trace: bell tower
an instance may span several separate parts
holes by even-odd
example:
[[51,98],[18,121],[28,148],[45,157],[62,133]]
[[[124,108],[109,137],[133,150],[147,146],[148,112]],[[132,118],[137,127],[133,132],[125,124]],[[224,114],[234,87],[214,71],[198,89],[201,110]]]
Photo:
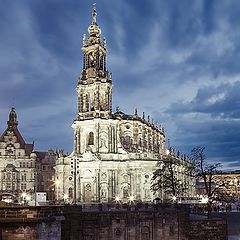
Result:
[[88,29],[88,37],[84,33],[83,40],[83,47],[81,48],[83,55],[83,67],[81,75],[79,79],[77,87],[78,99],[78,113],[77,120],[83,120],[97,118],[103,118],[107,119],[111,117],[112,113],[112,83],[111,74],[107,71],[106,64],[106,40],[101,38],[101,30],[97,23],[97,16],[96,7],[94,3],[92,13],[92,22]]

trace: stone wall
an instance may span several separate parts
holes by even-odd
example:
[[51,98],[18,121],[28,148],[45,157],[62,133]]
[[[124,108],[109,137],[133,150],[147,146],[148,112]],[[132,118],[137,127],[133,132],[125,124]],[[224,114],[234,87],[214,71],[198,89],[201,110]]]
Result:
[[157,239],[166,240],[187,240],[186,225],[188,221],[188,215],[185,209],[173,209],[172,207],[160,208],[152,208],[143,206],[145,207],[136,209],[135,207],[131,208],[130,207],[126,208],[112,209],[97,211],[90,207],[87,209],[82,209],[78,207],[72,207],[65,210],[65,222],[62,227],[62,239],[77,240],[110,240],[114,239],[123,240],[153,240]]
[[227,223],[225,219],[215,218],[213,219],[191,220],[190,222],[189,235],[189,240],[215,240],[226,240],[228,239],[227,234]]
[[5,208],[0,211],[0,240],[74,240],[159,240],[227,240],[227,225],[226,220],[215,218],[208,219],[204,216],[193,215],[189,215],[189,207],[184,205],[148,204],[127,205],[127,204],[88,204],[88,205],[40,207],[27,207]]

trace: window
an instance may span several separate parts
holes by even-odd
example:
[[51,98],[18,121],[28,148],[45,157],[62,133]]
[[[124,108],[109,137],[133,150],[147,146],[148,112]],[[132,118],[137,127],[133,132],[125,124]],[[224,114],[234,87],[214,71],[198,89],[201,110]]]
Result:
[[21,183],[21,190],[26,190],[26,183]]
[[129,196],[129,190],[127,186],[126,185],[123,189],[123,198],[128,198]]
[[150,240],[150,231],[149,227],[145,226],[141,229],[141,239],[144,240]]
[[94,145],[94,133],[92,132],[90,132],[88,138],[88,145]]
[[11,173],[7,173],[7,180],[10,180],[11,178]]
[[174,227],[171,225],[169,229],[170,235],[174,235]]
[[26,173],[22,173],[22,181],[26,181],[27,178]]
[[118,239],[122,234],[121,230],[120,229],[116,229],[115,234]]
[[22,167],[25,168],[25,162],[22,162]]
[[71,188],[69,188],[68,192],[69,198],[73,198],[73,189]]
[[124,136],[126,137],[122,137],[121,142],[122,140],[122,144],[124,148],[129,149],[131,145],[131,141],[132,143],[131,138],[130,136]]

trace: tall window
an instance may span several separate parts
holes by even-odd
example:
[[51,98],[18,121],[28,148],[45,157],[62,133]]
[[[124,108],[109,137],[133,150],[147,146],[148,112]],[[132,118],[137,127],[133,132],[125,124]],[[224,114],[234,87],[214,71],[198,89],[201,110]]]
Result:
[[68,192],[69,198],[73,198],[73,189],[71,188],[69,188]]
[[130,136],[124,136],[123,138],[122,136],[121,142],[122,140],[122,144],[124,148],[129,149],[131,145],[131,141],[132,143],[131,138]]
[[126,185],[123,189],[123,198],[128,198],[129,196],[129,190],[127,186]]
[[7,173],[7,180],[10,180],[11,178],[11,173]]
[[22,173],[22,181],[26,181],[27,178],[26,173]]
[[88,138],[88,145],[94,145],[94,133],[92,132],[90,132]]

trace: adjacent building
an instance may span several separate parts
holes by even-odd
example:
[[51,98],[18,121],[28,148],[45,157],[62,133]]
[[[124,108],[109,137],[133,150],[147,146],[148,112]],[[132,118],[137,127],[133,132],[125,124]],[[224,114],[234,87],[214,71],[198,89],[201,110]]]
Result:
[[0,138],[0,194],[3,199],[10,202],[15,201],[19,202],[24,201],[30,201],[34,199],[34,196],[37,191],[42,191],[47,192],[49,199],[54,198],[54,178],[55,174],[54,170],[55,162],[55,155],[52,150],[45,152],[34,152],[34,143],[26,143],[18,128],[17,114],[14,106],[10,111],[6,129],[3,133]]

